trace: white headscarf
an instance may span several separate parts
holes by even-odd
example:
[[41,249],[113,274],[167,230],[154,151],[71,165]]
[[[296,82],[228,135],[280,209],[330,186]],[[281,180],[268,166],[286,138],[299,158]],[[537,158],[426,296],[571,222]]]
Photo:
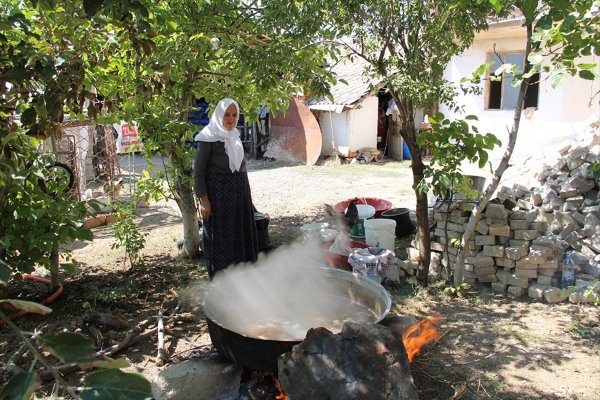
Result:
[[195,137],[195,141],[215,142],[220,141],[224,142],[225,146],[225,152],[228,156],[229,160],[229,165],[231,172],[238,171],[244,157],[244,150],[240,138],[240,134],[236,127],[228,131],[223,125],[223,118],[226,110],[231,104],[235,104],[239,121],[239,106],[237,102],[229,98],[225,98],[218,103],[211,117],[209,124],[200,131]]

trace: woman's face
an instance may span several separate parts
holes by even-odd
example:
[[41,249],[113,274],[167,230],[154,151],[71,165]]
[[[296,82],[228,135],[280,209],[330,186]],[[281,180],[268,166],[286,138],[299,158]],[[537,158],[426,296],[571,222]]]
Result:
[[237,111],[235,104],[231,104],[225,111],[223,118],[223,125],[227,130],[231,130],[235,128],[237,121],[238,118]]

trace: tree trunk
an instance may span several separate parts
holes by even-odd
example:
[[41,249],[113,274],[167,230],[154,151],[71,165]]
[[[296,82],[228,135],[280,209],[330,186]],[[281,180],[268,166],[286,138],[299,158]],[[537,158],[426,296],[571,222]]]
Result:
[[60,264],[58,245],[55,245],[51,251],[50,260],[51,263],[50,268],[50,284],[49,290],[52,294],[58,289],[60,285],[59,268],[59,262]]
[[[419,248],[419,262],[417,270],[417,280],[422,284],[426,284],[428,275],[431,255],[431,244],[428,211],[428,199],[426,194],[422,194],[415,190],[416,196],[417,241]],[[424,166],[420,151],[419,151],[416,158],[411,154],[413,158],[412,167],[414,185],[418,184],[424,177]]]
[[199,232],[199,221],[193,189],[189,185],[185,185],[180,177],[175,177],[174,182],[175,194],[175,198],[181,212],[183,224],[183,242],[182,255],[191,258],[197,258],[199,255],[199,247],[201,243],[201,238]]
[[[516,142],[518,134],[522,110],[525,102],[527,89],[530,83],[531,78],[524,78],[520,84],[519,93],[513,116],[513,125],[509,133],[509,140],[501,161],[495,171],[491,182],[487,187],[481,199],[476,206],[472,213],[461,240],[461,245],[455,266],[454,283],[457,285],[463,283],[465,252],[474,233],[476,225],[481,218],[483,211],[489,202],[499,183],[503,174],[508,167]],[[525,53],[524,75],[531,70],[531,65],[527,59],[531,51],[531,38],[533,29],[531,23],[527,25],[527,37]]]
[[402,127],[401,134],[409,149],[411,156],[411,167],[413,175],[413,187],[416,197],[417,240],[419,252],[419,260],[416,277],[420,284],[426,285],[427,281],[431,256],[431,245],[428,212],[428,205],[427,194],[422,194],[417,190],[417,186],[424,178],[424,165],[422,155],[422,150],[417,144],[417,130],[414,121],[414,110],[410,100],[401,100],[392,89],[390,91],[399,109],[402,120]]

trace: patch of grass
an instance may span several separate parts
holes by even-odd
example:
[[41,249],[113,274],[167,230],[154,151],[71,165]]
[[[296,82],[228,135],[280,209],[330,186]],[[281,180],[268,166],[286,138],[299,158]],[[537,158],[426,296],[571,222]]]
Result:
[[131,294],[139,291],[140,285],[138,281],[132,280],[121,286],[110,286],[101,288],[93,291],[93,297],[86,299],[95,306],[98,304],[114,306],[124,303],[128,303],[130,300]]

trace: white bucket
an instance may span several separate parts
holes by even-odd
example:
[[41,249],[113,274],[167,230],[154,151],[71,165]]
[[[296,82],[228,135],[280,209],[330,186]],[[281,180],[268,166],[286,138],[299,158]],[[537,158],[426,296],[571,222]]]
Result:
[[395,248],[395,233],[396,221],[391,219],[382,218],[380,219],[371,219],[364,222],[366,238],[366,243],[372,246],[376,246],[393,251]]

